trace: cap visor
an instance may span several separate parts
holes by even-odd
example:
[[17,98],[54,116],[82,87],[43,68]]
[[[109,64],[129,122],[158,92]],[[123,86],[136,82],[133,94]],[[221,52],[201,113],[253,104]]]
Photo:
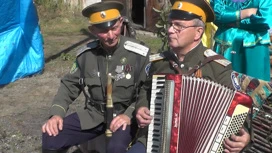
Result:
[[187,20],[191,20],[196,18],[201,19],[201,17],[195,14],[180,10],[172,10],[170,13],[169,18],[172,19]]
[[106,29],[112,27],[114,24],[115,26],[115,22],[116,23],[118,19],[113,19],[115,20],[110,21],[97,24],[92,25],[98,28]]

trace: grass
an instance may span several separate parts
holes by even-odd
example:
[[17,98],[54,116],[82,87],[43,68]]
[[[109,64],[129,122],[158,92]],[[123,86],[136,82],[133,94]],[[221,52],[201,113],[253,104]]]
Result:
[[154,34],[148,33],[150,34],[146,34],[138,33],[137,35],[137,39],[141,40],[142,41],[148,46],[150,47],[151,51],[151,53],[156,53],[160,50],[162,42],[160,38],[157,38]]
[[[42,34],[44,38],[44,53],[46,58],[47,58],[66,49],[67,48],[88,37],[89,33],[87,28],[89,24],[88,23],[88,19],[82,16],[80,8],[72,7],[66,4],[62,1],[50,0],[35,0],[37,10],[40,21],[40,26]],[[137,39],[142,41],[151,48],[152,53],[156,53],[160,49],[162,44],[161,40],[151,33],[146,34],[146,32],[137,32]],[[75,48],[70,51],[73,56],[75,56],[75,50],[78,48]]]
[[43,21],[39,24],[41,24],[41,28],[45,36],[48,35],[66,35],[77,34],[81,34],[81,29],[85,29],[88,26],[87,21],[85,18],[67,17],[58,17],[51,20],[45,21]]
[[81,31],[78,29],[86,28],[87,26],[86,18],[84,18],[81,14],[81,9],[77,7],[72,7],[67,4],[62,1],[64,0],[35,0],[36,7],[38,12],[38,15],[40,20],[40,24],[43,34],[44,35],[51,34],[49,35],[60,34],[73,34],[78,33]]

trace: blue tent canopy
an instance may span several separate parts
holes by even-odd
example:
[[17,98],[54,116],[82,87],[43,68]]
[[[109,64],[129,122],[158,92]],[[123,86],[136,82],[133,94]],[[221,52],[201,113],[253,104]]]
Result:
[[32,0],[0,0],[0,64],[0,85],[4,85],[17,80],[18,79],[41,72],[44,67],[44,62],[43,41],[38,22],[38,17],[37,12]]

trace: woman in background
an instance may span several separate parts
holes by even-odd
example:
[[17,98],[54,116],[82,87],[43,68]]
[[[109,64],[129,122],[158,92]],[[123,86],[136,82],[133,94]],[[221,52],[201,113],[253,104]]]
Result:
[[270,52],[269,47],[270,41],[268,29],[272,27],[272,0],[211,0],[210,3],[214,10],[216,17],[215,23],[218,28],[216,32],[214,37],[215,41],[214,50],[218,53],[224,55],[227,59],[231,61],[233,65],[233,69],[238,72],[254,77],[268,81],[270,81]]

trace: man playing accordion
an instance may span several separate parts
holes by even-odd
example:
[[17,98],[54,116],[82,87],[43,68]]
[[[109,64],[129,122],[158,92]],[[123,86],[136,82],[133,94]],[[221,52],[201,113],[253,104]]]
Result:
[[[238,84],[234,76],[231,63],[222,57],[218,56],[215,52],[204,47],[201,41],[202,36],[205,30],[205,23],[214,21],[215,17],[214,13],[208,2],[204,0],[184,0],[180,1],[175,1],[170,12],[168,20],[168,43],[170,47],[170,50],[150,57],[151,64],[147,81],[145,83],[144,88],[141,89],[138,101],[136,105],[136,116],[139,128],[140,128],[136,142],[127,153],[146,153],[147,133],[147,128],[153,118],[150,114],[149,105],[152,80],[152,76],[155,74],[179,74],[191,76],[208,79],[233,89],[237,88]],[[250,135],[248,132],[245,124],[236,135],[232,135],[223,141],[224,147],[224,153],[237,153],[242,151],[247,146],[250,141]]]

